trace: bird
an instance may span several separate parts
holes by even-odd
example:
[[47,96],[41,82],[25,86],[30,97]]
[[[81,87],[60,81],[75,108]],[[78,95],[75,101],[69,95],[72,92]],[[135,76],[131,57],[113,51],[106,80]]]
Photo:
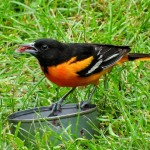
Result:
[[94,85],[91,93],[87,101],[81,102],[80,107],[82,109],[86,108],[90,103],[90,102],[99,82],[99,80],[102,76],[111,71],[114,66],[121,64],[125,62],[138,60],[145,61],[150,60],[150,54],[140,53],[130,53],[131,49],[130,46],[120,46],[108,44],[90,43],[65,43],[49,38],[43,38],[34,41],[31,43],[24,44],[20,44],[17,50],[18,53],[25,53],[23,52],[29,53],[37,58],[42,71],[49,80],[55,84],[61,87],[70,87],[72,88],[62,97],[58,101],[52,105],[50,115],[48,116],[53,116],[56,111],[61,110],[61,105],[64,100],[68,95],[74,91],[76,87],[82,86],[86,86],[90,84]]

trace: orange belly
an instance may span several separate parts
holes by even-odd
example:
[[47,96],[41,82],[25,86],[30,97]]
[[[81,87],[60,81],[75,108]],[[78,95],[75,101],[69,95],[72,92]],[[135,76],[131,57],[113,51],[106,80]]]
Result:
[[87,77],[81,77],[76,73],[82,70],[88,66],[90,66],[89,65],[93,59],[92,55],[91,57],[88,58],[80,61],[75,61],[76,59],[76,57],[71,58],[69,61],[63,63],[56,66],[47,67],[47,73],[44,72],[45,76],[51,81],[56,84],[60,86],[66,87],[70,87],[85,86],[91,84],[98,84],[99,78],[104,74],[108,72],[111,68],[111,67],[101,72],[91,75]]
[[71,74],[66,71],[66,69],[63,69],[63,71],[58,70],[55,68],[51,68],[53,67],[49,68],[48,69],[48,73],[45,73],[45,75],[49,80],[58,85],[64,87],[70,87],[85,86],[91,84],[97,85],[99,83],[99,79],[102,75],[106,74],[110,69],[111,71],[111,68],[105,70],[99,73],[94,74],[88,77],[79,77],[75,72],[75,74],[73,73]]

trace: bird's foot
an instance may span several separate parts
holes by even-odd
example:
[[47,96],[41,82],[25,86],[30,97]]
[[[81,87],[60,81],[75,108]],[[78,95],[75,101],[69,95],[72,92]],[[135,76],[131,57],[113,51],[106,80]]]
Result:
[[51,110],[49,115],[47,116],[49,117],[53,116],[57,116],[58,113],[61,112],[61,104],[58,102],[57,102],[53,104],[52,105],[50,108]]
[[82,101],[80,105],[80,108],[83,109],[89,108],[91,104],[90,103],[89,101]]
[[82,101],[80,105],[81,110],[82,109],[91,108],[92,105],[90,103],[93,95],[97,87],[98,86],[94,86],[94,87],[91,92],[87,101]]
[[60,112],[61,112],[61,105],[66,97],[76,89],[74,88],[73,88],[70,90],[62,97],[55,103],[50,107],[51,109],[51,111],[48,117],[55,116]]

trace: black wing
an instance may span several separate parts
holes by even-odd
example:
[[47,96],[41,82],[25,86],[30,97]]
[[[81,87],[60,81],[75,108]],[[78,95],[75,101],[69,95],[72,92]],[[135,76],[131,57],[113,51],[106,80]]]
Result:
[[[83,70],[82,70],[78,72],[79,76],[84,77],[91,76],[89,75],[97,73],[103,70],[112,66],[118,61],[126,54],[130,51],[130,47],[128,46],[119,46],[109,45],[93,44],[94,45],[90,44],[92,45],[87,45],[87,48],[84,48],[85,51],[84,52],[88,54],[86,55],[87,54],[81,55],[80,55],[78,59],[82,59],[82,57],[88,57],[92,55],[94,58],[91,64]],[[89,50],[90,46],[92,50],[91,51]]]

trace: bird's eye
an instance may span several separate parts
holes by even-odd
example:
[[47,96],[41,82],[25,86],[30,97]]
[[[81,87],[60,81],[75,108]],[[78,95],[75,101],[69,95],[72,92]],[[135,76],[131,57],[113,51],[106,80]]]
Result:
[[45,44],[41,46],[42,51],[43,50],[47,50],[48,49],[48,45]]

